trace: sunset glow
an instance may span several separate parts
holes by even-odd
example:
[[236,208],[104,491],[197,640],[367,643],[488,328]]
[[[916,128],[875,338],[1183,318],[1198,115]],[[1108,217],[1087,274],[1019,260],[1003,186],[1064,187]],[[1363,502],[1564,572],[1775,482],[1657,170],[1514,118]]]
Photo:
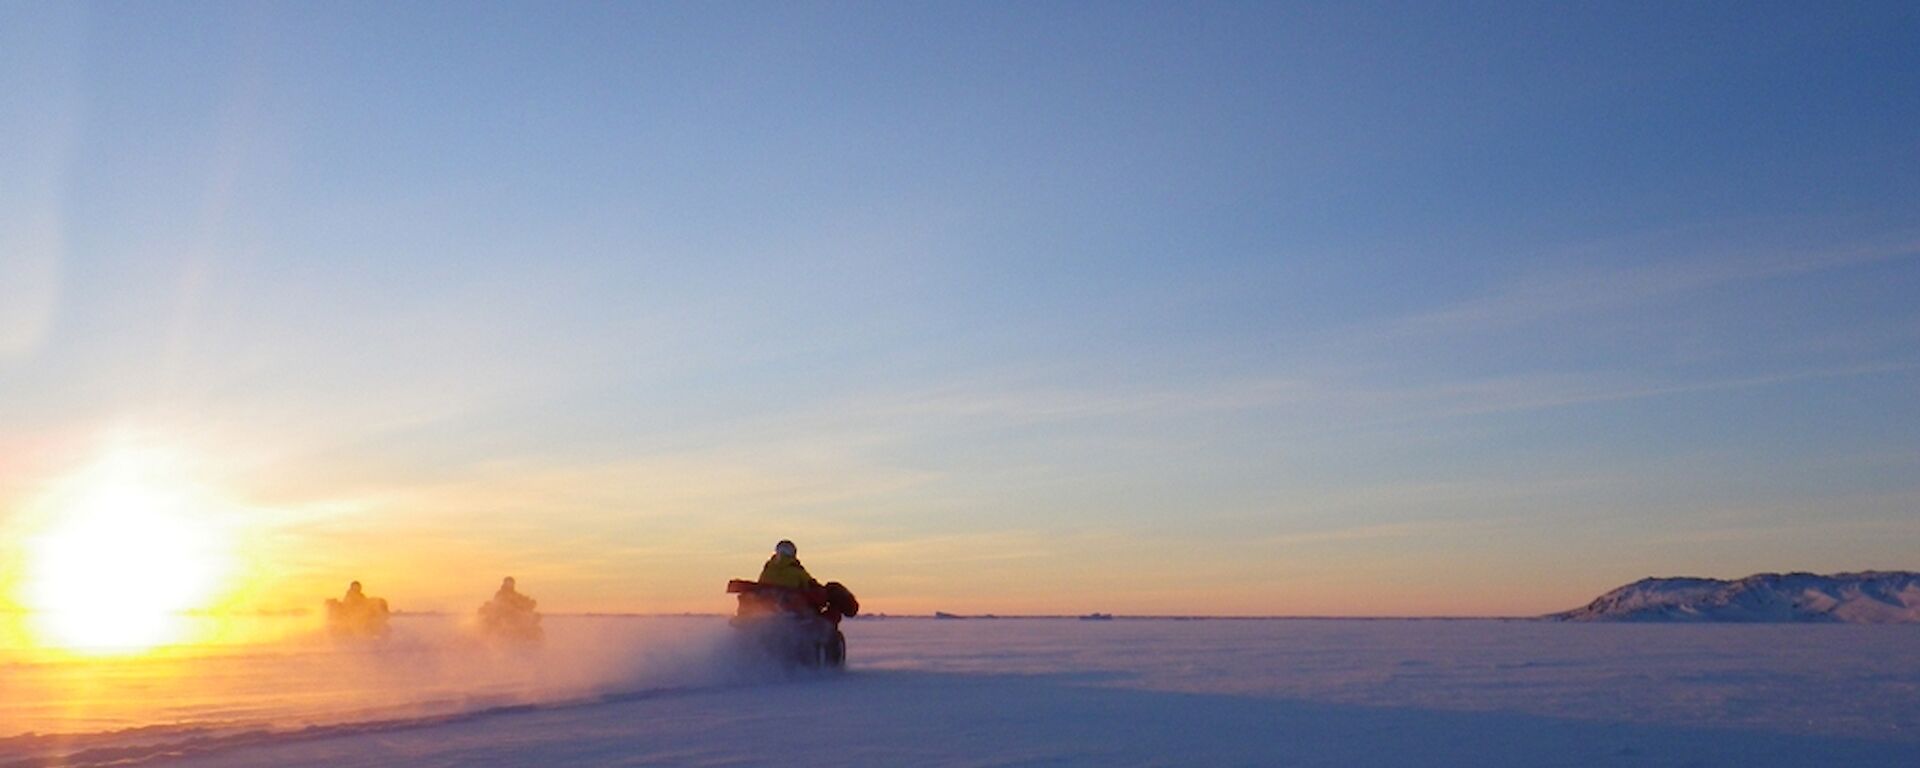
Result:
[[0,768],[742,765],[1201,765],[1913,767],[1920,747],[1920,110],[1920,2],[1754,3],[686,3],[683,2],[0,3]]
[[474,9],[430,3],[403,9],[27,4],[0,12],[0,256],[0,610],[60,647],[145,647],[199,639],[167,618],[182,609],[278,615],[318,611],[355,579],[403,612],[468,612],[510,573],[553,612],[683,613],[727,610],[726,579],[754,575],[774,541],[793,539],[811,573],[852,585],[885,613],[1530,616],[1568,609],[1641,576],[1909,568],[1920,548],[1920,164],[1914,152],[1910,12],[1863,10],[1812,23],[1697,7],[1479,13],[1428,3],[1390,13],[1333,5],[710,8],[696,14],[645,4]]
[[183,639],[182,612],[209,606],[232,571],[231,547],[221,527],[196,514],[197,495],[186,485],[170,485],[165,474],[168,464],[151,455],[122,452],[78,474],[46,499],[41,530],[29,539],[20,601],[31,610],[36,634],[45,645],[85,653],[130,653]]

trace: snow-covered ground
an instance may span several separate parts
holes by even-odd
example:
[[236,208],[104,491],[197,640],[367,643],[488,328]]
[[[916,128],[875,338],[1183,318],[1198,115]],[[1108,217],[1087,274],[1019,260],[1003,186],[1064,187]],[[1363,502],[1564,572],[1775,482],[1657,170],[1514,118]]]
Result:
[[730,654],[722,619],[548,617],[548,644],[534,652],[489,648],[463,639],[450,619],[407,617],[383,646],[341,648],[317,639],[218,649],[185,658],[76,663],[14,659],[0,678],[0,766],[183,763],[224,766],[889,765],[1712,766],[1920,766],[1920,626],[1583,624],[1515,621],[1115,620],[863,620],[848,623],[853,666],[846,674],[785,673]]

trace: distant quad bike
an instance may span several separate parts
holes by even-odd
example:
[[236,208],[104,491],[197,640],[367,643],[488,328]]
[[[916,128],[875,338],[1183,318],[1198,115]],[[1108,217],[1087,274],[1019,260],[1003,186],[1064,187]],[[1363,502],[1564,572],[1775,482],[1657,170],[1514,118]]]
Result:
[[508,643],[535,644],[543,640],[544,634],[539,613],[496,602],[489,602],[481,606],[478,612],[478,626],[483,635],[491,639]]
[[349,602],[336,599],[326,599],[327,627],[334,637],[344,639],[376,639],[385,637],[389,631],[388,621],[390,614],[386,600],[382,598],[368,598]]
[[837,582],[806,589],[794,589],[735,579],[728,582],[727,592],[738,596],[738,610],[731,623],[745,641],[756,645],[773,658],[790,665],[814,668],[843,668],[846,660],[846,640],[838,627],[841,617],[858,615],[858,604],[851,592]]

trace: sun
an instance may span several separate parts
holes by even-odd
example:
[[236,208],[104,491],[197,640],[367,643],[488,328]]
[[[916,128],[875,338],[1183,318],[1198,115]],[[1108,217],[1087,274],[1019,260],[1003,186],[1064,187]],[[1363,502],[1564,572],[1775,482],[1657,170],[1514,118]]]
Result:
[[49,645],[84,653],[134,653],[182,639],[185,626],[183,611],[207,607],[232,567],[231,550],[222,529],[199,513],[200,495],[171,477],[152,456],[114,455],[75,475],[46,500],[42,530],[28,540],[23,595],[37,634]]

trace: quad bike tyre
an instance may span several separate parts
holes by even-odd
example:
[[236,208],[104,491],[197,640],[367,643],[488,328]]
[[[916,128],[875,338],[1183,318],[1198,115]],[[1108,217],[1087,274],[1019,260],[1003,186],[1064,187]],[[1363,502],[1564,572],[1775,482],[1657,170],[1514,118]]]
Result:
[[844,669],[846,661],[846,640],[844,634],[836,629],[829,641],[826,642],[823,651],[823,666],[833,669]]

